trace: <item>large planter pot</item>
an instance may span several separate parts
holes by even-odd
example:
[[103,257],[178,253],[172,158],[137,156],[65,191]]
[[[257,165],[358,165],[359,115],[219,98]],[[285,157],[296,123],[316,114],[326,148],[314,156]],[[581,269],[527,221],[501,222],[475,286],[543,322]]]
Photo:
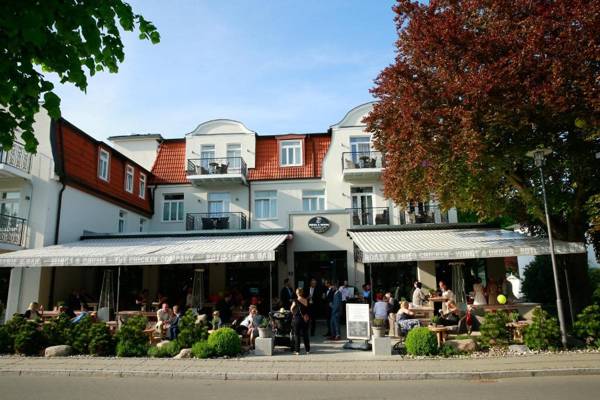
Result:
[[384,337],[385,335],[385,327],[372,327],[374,337]]
[[266,327],[268,328],[258,328],[259,332],[259,337],[262,338],[270,338],[272,333],[270,328]]

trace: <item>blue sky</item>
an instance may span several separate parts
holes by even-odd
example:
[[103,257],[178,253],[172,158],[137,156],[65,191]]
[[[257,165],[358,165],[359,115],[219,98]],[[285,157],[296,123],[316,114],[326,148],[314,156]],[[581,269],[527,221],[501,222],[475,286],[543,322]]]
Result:
[[136,34],[126,33],[124,39],[126,58],[118,74],[101,73],[90,79],[87,94],[71,86],[57,86],[57,92],[62,99],[62,111],[65,118],[95,137],[102,140],[109,136],[136,133],[160,133],[167,137],[180,137],[194,129],[201,122],[216,118],[229,118],[242,121],[247,127],[261,134],[296,132],[319,132],[338,122],[350,108],[372,100],[369,91],[377,74],[394,60],[394,42],[396,37],[391,0],[365,1],[357,0],[255,1],[177,1],[140,0],[130,2],[136,11],[155,23],[161,34],[161,43],[153,46],[147,41],[139,41]]

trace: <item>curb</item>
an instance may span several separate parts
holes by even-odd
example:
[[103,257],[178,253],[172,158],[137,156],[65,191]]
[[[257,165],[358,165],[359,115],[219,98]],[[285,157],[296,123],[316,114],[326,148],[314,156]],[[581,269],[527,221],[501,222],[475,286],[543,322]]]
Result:
[[560,368],[555,369],[502,370],[492,371],[435,372],[385,373],[314,373],[274,372],[270,373],[218,372],[194,372],[184,371],[180,372],[159,370],[123,370],[79,369],[75,370],[61,369],[6,369],[0,370],[0,376],[62,376],[85,377],[120,378],[138,377],[151,378],[157,377],[175,379],[226,380],[281,381],[355,381],[359,380],[380,381],[409,380],[436,380],[451,379],[478,380],[535,377],[600,375],[600,368]]

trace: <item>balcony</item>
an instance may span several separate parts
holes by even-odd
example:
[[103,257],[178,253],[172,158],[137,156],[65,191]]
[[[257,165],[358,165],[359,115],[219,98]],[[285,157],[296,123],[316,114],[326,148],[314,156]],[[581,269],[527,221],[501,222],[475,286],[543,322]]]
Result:
[[241,230],[247,228],[247,219],[245,214],[240,212],[224,212],[220,213],[188,213],[186,216],[186,231],[211,230]]
[[28,179],[30,178],[29,172],[30,173],[32,154],[26,151],[23,145],[14,141],[13,146],[10,150],[0,150],[0,178],[12,178],[16,177]]
[[5,244],[17,246],[23,246],[25,227],[26,229],[26,220],[22,218],[1,214],[0,215],[0,243]]
[[408,206],[406,209],[399,211],[400,224],[426,224],[428,223],[445,224],[449,223],[449,218],[448,211],[444,211],[439,208],[440,207],[427,205],[428,204],[418,203],[420,204]]
[[222,158],[210,158],[188,159],[187,177],[194,185],[208,185],[214,183],[236,183],[247,184],[247,167],[245,161],[240,157],[226,157]]
[[342,153],[342,168],[344,180],[353,180],[378,179],[381,174],[383,168],[385,168],[385,161],[382,153],[378,151],[364,151],[362,152],[346,152]]
[[350,212],[351,218],[351,226],[355,227],[358,226],[383,225],[390,225],[389,211],[389,207],[374,207],[372,208],[351,208],[347,210]]

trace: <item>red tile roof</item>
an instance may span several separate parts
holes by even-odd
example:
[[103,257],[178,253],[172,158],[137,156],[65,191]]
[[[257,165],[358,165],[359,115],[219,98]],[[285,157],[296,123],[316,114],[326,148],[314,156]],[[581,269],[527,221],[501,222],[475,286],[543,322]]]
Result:
[[153,176],[151,182],[153,184],[185,184],[190,183],[186,177],[186,141],[183,139],[165,139],[160,145],[156,159],[152,169]]
[[[304,148],[303,150],[304,162],[303,166],[291,167],[280,167],[279,162],[279,140],[293,137],[289,135],[283,136],[256,137],[256,149],[255,168],[249,170],[249,180],[275,180],[288,179],[317,178],[321,177],[322,163],[331,141],[331,134],[312,134],[310,135],[300,135],[299,137],[304,137]],[[297,137],[295,134],[293,138]]]

